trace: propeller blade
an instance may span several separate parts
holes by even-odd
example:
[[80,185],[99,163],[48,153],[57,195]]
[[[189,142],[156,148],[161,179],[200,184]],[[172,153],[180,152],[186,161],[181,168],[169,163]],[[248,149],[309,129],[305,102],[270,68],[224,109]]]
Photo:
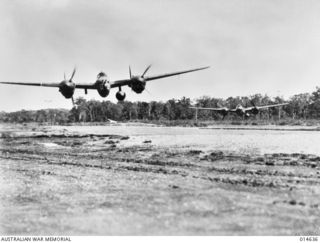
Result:
[[131,68],[129,64],[129,72],[130,80],[132,77]]
[[145,88],[145,90],[149,95],[154,96],[150,93],[152,92],[149,92],[149,90]]
[[224,115],[223,116],[222,120],[224,120],[226,116],[226,114]]
[[75,104],[73,96],[71,98],[73,106],[75,106]]
[[72,80],[75,74],[76,70],[76,68],[74,68],[73,72],[70,79],[69,80],[69,81],[73,81]]
[[64,80],[66,80],[66,76],[64,72]]
[[152,65],[149,65],[145,70],[141,77],[145,77],[144,76],[150,68]]

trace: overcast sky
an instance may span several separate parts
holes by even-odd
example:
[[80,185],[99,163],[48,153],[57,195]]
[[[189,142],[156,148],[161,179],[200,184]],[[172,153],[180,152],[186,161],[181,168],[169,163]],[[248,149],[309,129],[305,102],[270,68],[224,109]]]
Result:
[[[112,80],[128,78],[128,64],[132,67],[133,73],[141,74],[148,64],[154,64],[147,74],[151,75],[210,65],[210,69],[189,74],[148,82],[147,87],[148,91],[138,95],[126,87],[127,100],[164,100],[186,96],[195,98],[205,95],[224,98],[259,93],[275,96],[280,95],[287,98],[294,94],[313,91],[320,83],[320,1],[316,0],[151,0],[53,0],[1,0],[0,8],[0,81],[27,82],[60,82],[63,78],[63,73],[70,75],[74,66],[78,66],[74,81],[84,83],[93,83],[98,71],[105,71]],[[71,109],[71,101],[66,99],[54,88],[0,85],[0,111],[10,111],[24,109],[36,109],[52,107]],[[90,90],[87,98],[102,100],[96,91]],[[115,100],[116,88],[106,99]],[[75,97],[84,96],[83,90],[76,90]]]

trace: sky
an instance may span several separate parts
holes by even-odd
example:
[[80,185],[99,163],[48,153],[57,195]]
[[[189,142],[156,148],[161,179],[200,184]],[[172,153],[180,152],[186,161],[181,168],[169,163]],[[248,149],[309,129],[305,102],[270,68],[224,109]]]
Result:
[[[133,74],[141,74],[148,65],[153,64],[147,75],[154,75],[210,65],[210,69],[168,78],[147,82],[147,91],[137,95],[127,87],[123,89],[129,101],[165,101],[172,98],[178,99],[184,96],[194,99],[206,95],[220,98],[251,95],[258,93],[287,98],[298,93],[313,92],[320,82],[320,1],[316,0],[133,0],[27,0],[1,0],[0,8],[0,81],[23,82],[61,82],[64,74],[71,75],[73,68],[78,67],[73,81],[80,83],[94,83],[98,72],[105,71],[112,80],[128,78],[128,66],[131,65]],[[1,84],[0,89],[0,111],[32,110],[46,108],[72,108],[71,101],[66,99],[58,92],[58,88],[18,86]],[[76,90],[74,97],[85,97],[89,99],[116,101],[114,88],[107,98],[101,98],[95,90],[90,90],[86,97],[83,90]]]

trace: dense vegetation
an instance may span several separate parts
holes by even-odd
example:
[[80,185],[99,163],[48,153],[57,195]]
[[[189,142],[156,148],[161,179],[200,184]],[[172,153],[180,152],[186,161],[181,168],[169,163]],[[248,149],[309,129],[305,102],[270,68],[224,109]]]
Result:
[[[79,122],[104,122],[110,119],[118,121],[145,121],[160,122],[164,123],[172,121],[185,121],[194,119],[196,112],[188,107],[192,105],[204,107],[224,107],[234,108],[239,104],[246,106],[251,106],[253,102],[256,105],[265,105],[286,102],[290,104],[283,107],[279,114],[279,108],[273,108],[266,110],[262,110],[258,116],[251,118],[260,121],[274,121],[279,120],[280,116],[282,120],[311,120],[320,118],[320,87],[317,87],[315,92],[295,95],[286,100],[280,97],[272,98],[266,95],[257,94],[247,97],[230,97],[226,99],[214,98],[206,96],[201,97],[192,102],[189,98],[183,97],[180,99],[171,99],[165,102],[152,101],[150,102],[133,102],[127,101],[115,103],[108,101],[85,100],[84,98],[80,98],[76,99],[76,106],[70,110],[60,109],[49,109],[33,111],[28,111],[24,110],[8,113],[4,112],[0,112],[0,122],[12,122],[17,123],[34,122],[56,124],[61,124]],[[209,111],[198,111],[198,120],[221,120],[221,115],[215,112]],[[242,120],[242,118],[234,114],[231,114],[226,117],[226,121],[233,121]]]

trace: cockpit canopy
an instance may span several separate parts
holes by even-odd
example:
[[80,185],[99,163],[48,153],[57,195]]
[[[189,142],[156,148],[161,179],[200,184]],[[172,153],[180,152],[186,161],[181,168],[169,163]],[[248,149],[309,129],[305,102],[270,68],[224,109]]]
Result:
[[102,77],[107,77],[107,76],[104,72],[100,72],[99,74],[98,72],[97,79],[98,79]]

